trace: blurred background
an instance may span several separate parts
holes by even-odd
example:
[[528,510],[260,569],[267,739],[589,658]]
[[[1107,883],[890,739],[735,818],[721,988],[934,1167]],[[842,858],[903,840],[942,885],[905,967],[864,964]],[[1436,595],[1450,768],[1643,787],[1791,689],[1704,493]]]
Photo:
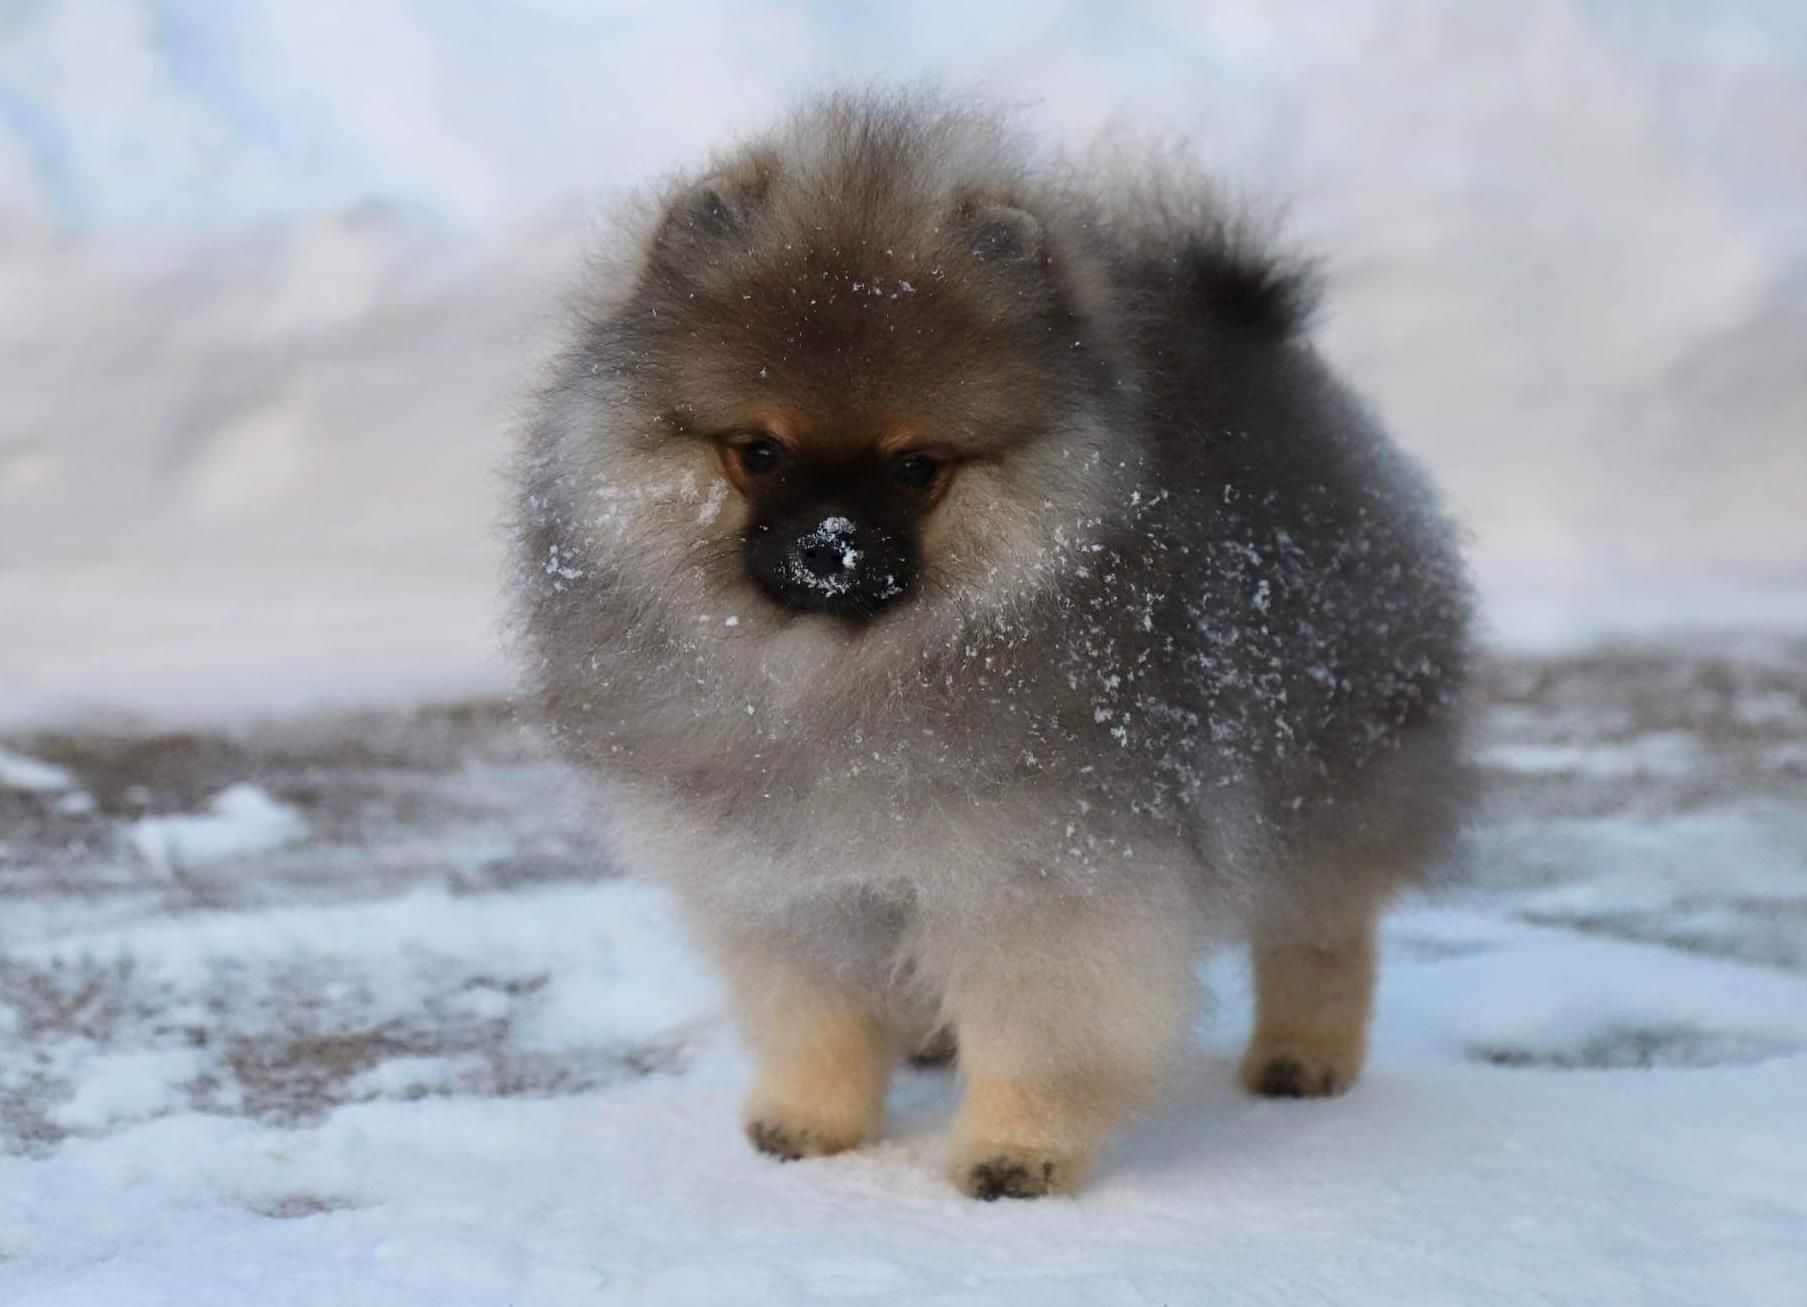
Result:
[[930,77],[1004,100],[1036,136],[1078,148],[1105,129],[1180,139],[1329,260],[1324,345],[1440,479],[1470,530],[1497,647],[1566,650],[1600,641],[1807,629],[1807,7],[1794,0],[1500,0],[1496,3],[1018,2],[884,5],[676,0],[0,0],[0,728],[82,720],[190,721],[496,694],[509,683],[496,647],[498,478],[512,408],[605,205],[827,85]]

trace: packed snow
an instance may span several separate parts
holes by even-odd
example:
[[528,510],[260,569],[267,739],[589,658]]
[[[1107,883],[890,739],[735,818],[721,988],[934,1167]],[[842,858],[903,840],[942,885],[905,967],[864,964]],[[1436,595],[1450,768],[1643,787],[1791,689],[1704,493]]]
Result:
[[0,787],[21,791],[44,793],[58,793],[68,791],[74,787],[73,779],[67,770],[11,751],[0,749]]
[[[616,884],[463,907],[439,895],[405,900],[415,948],[514,980],[550,974],[545,990],[513,1005],[547,1054],[586,1049],[620,1074],[571,1097],[496,1096],[482,1055],[388,1058],[350,1085],[355,1102],[301,1128],[180,1109],[205,1067],[192,1049],[91,1056],[72,1067],[80,1085],[54,1119],[73,1132],[48,1159],[13,1161],[0,1185],[0,1282],[10,1303],[241,1303],[265,1298],[356,1303],[796,1303],[821,1297],[921,1303],[1338,1302],[1792,1303],[1807,1272],[1807,1151],[1794,1144],[1807,1087],[1807,979],[1446,909],[1416,909],[1395,919],[1372,1073],[1344,1102],[1258,1103],[1230,1086],[1245,996],[1231,967],[1213,971],[1225,1008],[1178,1071],[1170,1102],[1118,1141],[1094,1186],[1080,1198],[994,1208],[957,1197],[940,1177],[941,1133],[953,1094],[945,1077],[907,1072],[894,1093],[887,1139],[852,1156],[786,1167],[752,1152],[734,1125],[747,1066],[665,913],[643,890]],[[174,957],[127,934],[55,942],[24,957],[138,956],[157,980],[192,967],[270,969],[288,948],[367,978],[426,967],[391,965],[393,910],[350,907],[307,915],[276,911],[249,939],[204,928]]]
[[130,827],[130,841],[152,866],[172,873],[204,863],[214,863],[296,843],[308,833],[305,821],[289,806],[279,802],[254,785],[238,782],[209,800],[205,813],[142,817]]
[[[1776,749],[1807,742],[1807,668],[1795,643],[1754,654],[1659,653],[1494,661],[1484,679],[1490,800],[1440,887],[1391,917],[1371,1068],[1348,1097],[1320,1102],[1256,1101],[1233,1084],[1250,994],[1236,950],[1205,963],[1210,1003],[1158,1109],[1122,1133],[1079,1197],[987,1206],[957,1196],[940,1173],[957,1073],[901,1070],[883,1140],[848,1156],[788,1165],[757,1155],[739,1136],[738,1101],[750,1071],[713,980],[688,946],[661,891],[614,877],[580,787],[497,707],[302,719],[226,736],[48,733],[7,740],[8,756],[64,773],[96,806],[70,813],[52,788],[1,790],[0,895],[0,1301],[39,1307],[337,1301],[349,1304],[796,1303],[823,1298],[908,1303],[1798,1303],[1807,1266],[1807,803],[1801,772],[1771,765]],[[145,822],[224,819],[239,842],[170,876],[138,850]],[[243,814],[293,813],[281,842]]]

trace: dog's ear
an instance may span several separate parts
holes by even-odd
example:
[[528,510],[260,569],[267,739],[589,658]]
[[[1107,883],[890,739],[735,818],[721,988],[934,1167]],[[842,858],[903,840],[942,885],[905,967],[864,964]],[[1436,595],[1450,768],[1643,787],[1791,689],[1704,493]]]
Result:
[[986,262],[1000,264],[1045,264],[1047,257],[1046,235],[1040,221],[1027,210],[1006,203],[968,199],[957,208],[957,217],[963,228],[972,256]]
[[667,203],[653,240],[655,256],[684,256],[711,245],[743,239],[754,223],[778,169],[775,156],[757,151],[726,167],[681,187]]

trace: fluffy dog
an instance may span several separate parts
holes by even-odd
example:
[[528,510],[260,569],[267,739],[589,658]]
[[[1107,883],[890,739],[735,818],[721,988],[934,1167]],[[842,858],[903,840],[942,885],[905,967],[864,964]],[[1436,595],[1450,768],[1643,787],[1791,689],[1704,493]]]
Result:
[[1228,930],[1250,938],[1259,1014],[1240,1074],[1254,1093],[1310,1097],[1343,1091],[1361,1070],[1375,977],[1377,913],[1445,849],[1465,800],[1460,714],[1471,605],[1454,532],[1426,483],[1308,344],[1311,278],[1249,237],[1202,179],[1174,165],[1103,175],[1039,160],[987,113],[918,97],[836,97],[812,106],[649,203],[579,293],[575,326],[536,398],[516,470],[517,609],[527,670],[555,739],[595,779],[622,863],[668,884],[728,982],[758,1069],[744,1121],[753,1144],[784,1159],[836,1153],[873,1137],[897,1056],[955,1038],[964,1091],[952,1140],[952,1180],[974,1197],[1028,1197],[1075,1187],[1113,1124],[1152,1095],[1189,1012],[1197,950]]

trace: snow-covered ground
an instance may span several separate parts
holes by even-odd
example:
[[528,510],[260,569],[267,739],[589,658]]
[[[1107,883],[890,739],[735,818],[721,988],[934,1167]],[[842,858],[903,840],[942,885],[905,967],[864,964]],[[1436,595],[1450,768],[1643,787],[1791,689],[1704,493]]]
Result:
[[786,1166],[753,1153],[736,1128],[747,1061],[658,891],[616,878],[591,837],[578,787],[499,706],[307,719],[220,734],[44,733],[9,738],[0,762],[0,1252],[0,1303],[76,1305],[727,1303],[1536,1303],[1799,1304],[1807,1272],[1807,645],[1771,640],[1716,654],[1641,653],[1496,661],[1486,676],[1489,803],[1441,888],[1393,916],[1370,1074],[1345,1099],[1307,1103],[1254,1101],[1235,1087],[1230,1068],[1247,1027],[1247,987],[1234,954],[1209,962],[1210,1007],[1160,1109],[1125,1132],[1080,1198],[984,1206],[956,1196],[940,1174],[952,1074],[901,1071],[884,1140],[850,1156]]

